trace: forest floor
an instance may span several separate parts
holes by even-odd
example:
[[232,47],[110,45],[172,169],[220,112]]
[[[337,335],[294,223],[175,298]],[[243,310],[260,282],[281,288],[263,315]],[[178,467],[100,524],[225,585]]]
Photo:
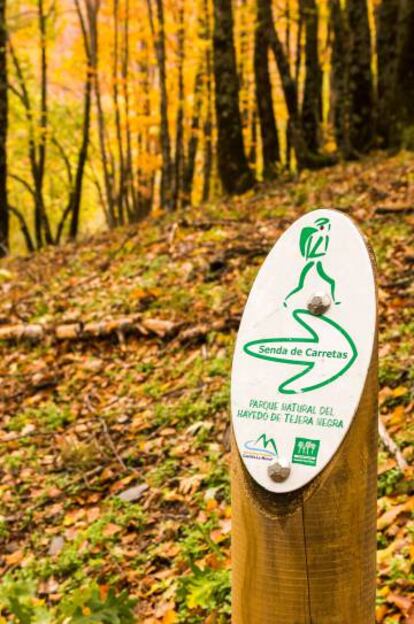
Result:
[[[298,215],[319,207],[335,207],[354,217],[374,246],[378,264],[380,319],[380,414],[387,431],[402,451],[403,461],[410,463],[414,455],[414,286],[414,156],[402,154],[391,158],[379,156],[264,186],[242,197],[162,217],[137,226],[95,236],[83,242],[3,261],[0,267],[0,327],[38,323],[47,329],[44,337],[1,341],[0,469],[0,622],[94,622],[93,616],[100,613],[103,622],[214,624],[230,622],[229,586],[231,513],[229,491],[229,375],[234,341],[242,310],[257,270],[276,239]],[[411,468],[401,471],[394,455],[380,443],[378,485],[378,579],[377,622],[414,624],[413,484]],[[132,619],[129,598],[137,600]]]

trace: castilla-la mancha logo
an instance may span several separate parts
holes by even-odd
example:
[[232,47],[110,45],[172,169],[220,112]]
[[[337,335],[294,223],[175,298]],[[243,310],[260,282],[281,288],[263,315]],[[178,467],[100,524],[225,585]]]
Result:
[[254,440],[247,440],[244,444],[243,458],[248,458],[269,461],[278,456],[276,441],[271,437],[269,437],[264,433]]

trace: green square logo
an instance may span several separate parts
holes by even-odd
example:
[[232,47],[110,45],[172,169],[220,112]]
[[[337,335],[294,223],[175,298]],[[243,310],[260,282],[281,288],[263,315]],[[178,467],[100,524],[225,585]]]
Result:
[[320,440],[314,440],[303,438],[296,438],[293,453],[292,462],[297,464],[301,464],[311,466],[316,466],[318,454],[320,446]]

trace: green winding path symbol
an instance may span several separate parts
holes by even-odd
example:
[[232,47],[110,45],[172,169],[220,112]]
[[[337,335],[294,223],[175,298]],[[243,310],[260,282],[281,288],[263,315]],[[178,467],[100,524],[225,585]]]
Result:
[[[244,352],[250,356],[272,362],[302,366],[302,371],[290,377],[279,386],[278,390],[284,394],[292,394],[309,392],[330,384],[347,372],[356,360],[358,353],[355,343],[347,332],[336,322],[324,316],[316,316],[305,309],[297,309],[293,311],[292,316],[299,325],[306,330],[308,336],[291,338],[267,338],[248,342],[243,347]],[[332,342],[337,347],[338,341],[347,353],[346,359],[332,359],[333,365],[329,370],[328,377],[316,358],[312,362],[312,357],[308,357],[303,353],[299,355],[280,355],[258,352],[260,348],[264,349],[273,345],[278,346],[285,345],[290,352],[296,346],[298,350],[302,345],[302,351],[307,351],[303,345],[314,346],[321,350],[325,348],[332,349]],[[320,336],[321,332],[327,333],[330,338],[330,344],[326,345],[327,340],[321,341]]]

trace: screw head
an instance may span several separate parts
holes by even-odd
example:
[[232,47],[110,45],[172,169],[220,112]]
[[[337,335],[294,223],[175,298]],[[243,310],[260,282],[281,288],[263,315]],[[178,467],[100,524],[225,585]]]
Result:
[[283,459],[281,459],[273,463],[268,467],[268,474],[272,481],[279,483],[285,481],[290,476],[291,470],[291,466],[290,462]]
[[310,312],[315,315],[321,315],[325,313],[329,308],[331,304],[331,300],[329,296],[325,293],[320,293],[318,292],[313,294],[308,303],[307,307]]

